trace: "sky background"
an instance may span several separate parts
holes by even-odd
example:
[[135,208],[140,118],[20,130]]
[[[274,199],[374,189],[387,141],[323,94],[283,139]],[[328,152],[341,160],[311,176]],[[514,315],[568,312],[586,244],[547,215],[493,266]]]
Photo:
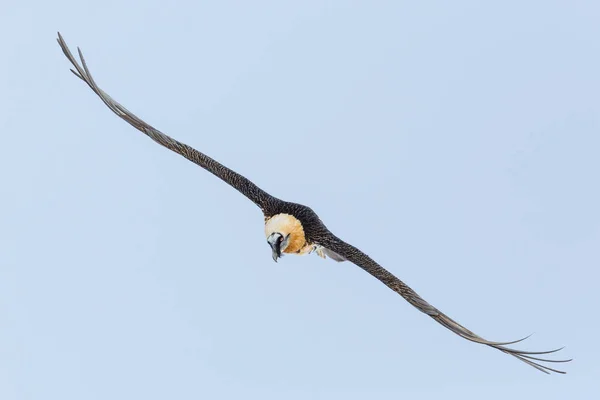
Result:
[[[596,1],[452,1],[294,1],[137,1],[3,1],[0,16],[0,181],[0,398],[4,400],[134,399],[363,399],[367,398],[470,399],[590,399],[598,392],[600,240],[600,4]],[[522,347],[540,351],[566,345],[561,356],[575,358],[566,376],[547,376],[498,351],[465,341],[434,322],[356,266],[312,257],[286,257],[275,265],[264,236],[262,215],[256,206],[215,177],[154,143],[113,115],[85,85],[73,76],[55,40],[59,30],[73,49],[80,45],[98,84],[128,108],[158,128],[245,175],[274,196],[312,206],[335,234],[360,248],[419,292],[424,298],[477,333],[492,340],[509,340],[535,333]]]

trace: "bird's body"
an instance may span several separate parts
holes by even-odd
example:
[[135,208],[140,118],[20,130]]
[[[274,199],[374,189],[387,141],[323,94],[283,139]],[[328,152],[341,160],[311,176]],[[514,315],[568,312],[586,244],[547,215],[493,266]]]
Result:
[[358,266],[400,295],[413,306],[456,334],[468,340],[495,348],[518,359],[543,372],[562,372],[541,363],[567,362],[571,360],[552,360],[539,358],[538,356],[555,352],[559,350],[532,352],[517,350],[505,346],[522,340],[510,342],[493,342],[482,338],[447,316],[422,298],[407,285],[360,250],[340,239],[330,231],[312,209],[300,204],[284,201],[269,194],[242,175],[228,168],[199,151],[166,135],[139,118],[113,99],[97,86],[88,69],[80,50],[81,65],[76,61],[59,33],[58,42],[66,56],[77,70],[70,70],[88,85],[114,113],[134,127],[161,145],[177,153],[210,172],[236,189],[259,207],[264,214],[266,239],[272,251],[272,256],[275,261],[284,254],[304,255],[314,251],[323,258],[328,257],[336,261],[347,261]]

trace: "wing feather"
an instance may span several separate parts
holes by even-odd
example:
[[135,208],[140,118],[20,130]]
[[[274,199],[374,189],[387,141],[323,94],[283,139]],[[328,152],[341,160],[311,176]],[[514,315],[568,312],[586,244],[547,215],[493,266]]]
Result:
[[215,175],[236,189],[256,204],[264,211],[269,204],[278,200],[260,188],[248,179],[223,165],[201,152],[168,136],[139,118],[105,92],[97,85],[90,72],[81,50],[78,47],[78,54],[81,61],[81,66],[72,54],[62,36],[58,33],[58,42],[63,52],[75,69],[70,70],[92,89],[111,111],[131,125],[161,145],[177,153]]
[[556,360],[534,357],[536,355],[543,355],[557,352],[563,348],[546,351],[525,351],[506,346],[526,340],[529,336],[518,340],[507,342],[496,342],[487,340],[479,336],[452,319],[440,311],[421,297],[412,289],[394,275],[382,267],[372,259],[357,248],[342,241],[333,236],[328,240],[323,240],[321,244],[358,266],[382,282],[405,299],[412,305],[422,312],[426,314],[451,331],[467,340],[477,343],[486,345],[513,356],[531,366],[545,373],[553,372],[562,374],[566,372],[535,362],[552,363],[563,363],[571,361],[571,359]]

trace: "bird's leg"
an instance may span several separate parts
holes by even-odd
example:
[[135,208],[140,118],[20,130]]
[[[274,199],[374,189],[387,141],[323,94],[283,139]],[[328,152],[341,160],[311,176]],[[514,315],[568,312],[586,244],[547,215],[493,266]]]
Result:
[[318,246],[306,243],[297,253],[299,255],[304,255],[312,253],[316,248]]
[[321,246],[315,246],[317,255],[324,259],[326,259],[326,256],[324,252],[324,248]]

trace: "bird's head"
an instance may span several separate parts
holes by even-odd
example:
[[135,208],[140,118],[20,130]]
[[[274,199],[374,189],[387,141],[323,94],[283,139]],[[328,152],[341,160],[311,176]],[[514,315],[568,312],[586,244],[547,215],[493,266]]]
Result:
[[290,239],[290,235],[289,233],[285,235],[280,232],[273,232],[267,237],[267,241],[270,246],[272,250],[272,256],[274,261],[277,262],[277,259],[282,256],[282,252],[286,250],[289,245]]
[[291,215],[287,214],[278,214],[266,220],[265,231],[267,241],[272,250],[272,256],[275,262],[284,253],[294,253],[300,250],[306,243],[302,226],[298,219]]

